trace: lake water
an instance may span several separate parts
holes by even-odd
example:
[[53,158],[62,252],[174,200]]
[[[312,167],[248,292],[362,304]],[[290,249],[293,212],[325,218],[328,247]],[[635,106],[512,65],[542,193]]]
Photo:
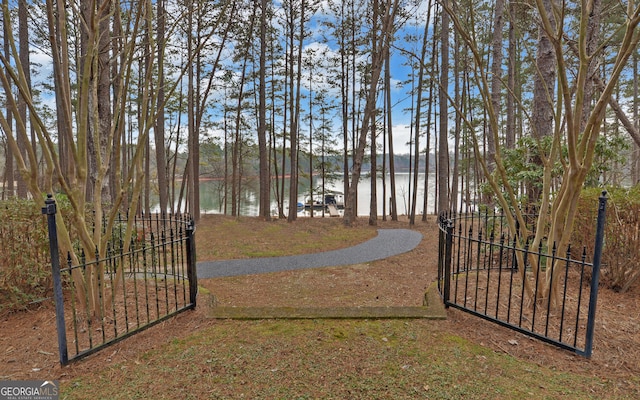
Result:
[[[201,209],[203,213],[222,213],[222,181],[201,181],[200,188]],[[396,197],[398,214],[409,214],[410,189],[413,185],[412,180],[413,175],[406,173],[396,173]],[[247,184],[242,191],[240,214],[247,216],[257,216],[259,212],[258,184]],[[366,176],[360,180],[358,187],[358,208],[357,212],[360,217],[369,215],[371,188],[370,178]],[[421,172],[418,176],[418,188],[416,213],[421,214],[425,194],[424,185],[425,174]],[[427,204],[427,213],[434,213],[435,174],[429,174],[429,184]],[[325,184],[325,190],[341,192],[344,190],[342,176],[335,176]],[[309,193],[309,181],[301,182],[298,191],[300,195],[297,202],[304,203]],[[377,178],[377,193],[378,215],[382,216],[382,178]],[[387,214],[389,216],[389,200],[391,187],[389,174],[386,179],[387,202],[386,200]],[[289,213],[288,196],[288,180],[285,180],[285,213]],[[323,181],[314,178],[314,188],[320,188]],[[277,203],[273,200],[271,208],[273,214],[277,208]],[[304,211],[297,214],[300,216],[305,216],[310,214]],[[314,189],[314,194],[320,193]],[[321,215],[315,211],[314,215]],[[228,206],[229,212],[232,207]]]

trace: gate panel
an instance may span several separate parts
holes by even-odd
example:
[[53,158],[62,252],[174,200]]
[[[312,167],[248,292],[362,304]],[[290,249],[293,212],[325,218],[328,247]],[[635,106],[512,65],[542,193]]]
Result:
[[[196,290],[194,228],[190,217],[179,215],[155,215],[139,217],[134,222],[134,234],[129,242],[125,244],[123,236],[128,224],[127,220],[116,220],[104,257],[96,252],[90,257],[80,250],[78,257],[80,263],[73,265],[71,253],[66,256],[66,267],[60,268],[55,221],[55,202],[50,197],[42,211],[48,215],[56,307],[56,314],[61,364],[84,357],[188,309],[195,308]],[[93,229],[104,229],[104,225],[99,225]]]
[[[593,258],[589,261],[584,247],[577,252],[569,246],[565,254],[557,254],[555,244],[540,243],[536,248],[531,248],[528,240],[519,248],[519,232],[509,232],[504,215],[472,213],[463,215],[441,216],[438,272],[439,286],[445,305],[457,308],[482,318],[587,357],[591,357],[594,329],[601,253],[603,240],[606,197],[604,192],[600,202],[597,225],[596,243]],[[535,216],[528,216],[526,223],[535,223]],[[552,292],[546,291],[549,287],[555,288]]]

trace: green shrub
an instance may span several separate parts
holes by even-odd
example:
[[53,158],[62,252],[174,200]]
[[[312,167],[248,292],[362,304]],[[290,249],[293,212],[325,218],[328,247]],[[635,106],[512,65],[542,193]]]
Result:
[[[636,186],[630,189],[616,188],[608,189],[608,197],[605,230],[605,238],[602,256],[602,267],[601,271],[603,283],[613,290],[623,292],[628,290],[640,277],[640,186]],[[601,189],[589,188],[582,192],[578,207],[578,211],[574,228],[574,243],[586,244],[588,257],[592,257],[596,230],[596,224],[598,208],[598,199],[601,194]]]
[[46,219],[41,212],[42,204],[27,200],[0,201],[0,315],[9,312],[25,308],[34,301],[51,296],[52,292],[50,255],[49,251]]

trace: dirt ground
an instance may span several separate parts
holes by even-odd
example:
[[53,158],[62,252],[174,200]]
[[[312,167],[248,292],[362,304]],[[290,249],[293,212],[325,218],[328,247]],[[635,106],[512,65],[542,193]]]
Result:
[[[67,367],[59,366],[54,308],[51,302],[42,303],[28,311],[2,316],[0,327],[0,379],[55,379],[66,380],[96,371],[105,364],[134,358],[141,353],[161,346],[175,338],[184,337],[205,326],[215,324],[215,320],[206,317],[208,304],[214,302],[220,305],[255,306],[368,306],[421,305],[425,290],[436,280],[437,244],[437,225],[432,221],[418,222],[414,228],[424,234],[421,244],[411,252],[368,264],[240,277],[202,280],[198,283],[214,296],[199,294],[199,305],[195,311],[188,311]],[[589,360],[450,308],[447,321],[434,321],[444,329],[495,351],[509,354],[514,357],[561,371],[587,373],[615,382],[622,391],[639,390],[628,386],[636,384],[640,371],[640,286],[622,295],[602,288],[599,295],[593,356]],[[327,224],[340,224],[339,219],[316,219],[293,223],[278,221],[278,236],[297,237],[308,236],[313,241],[313,235],[302,235]],[[218,231],[197,228],[198,246],[232,246],[239,239]],[[278,246],[278,237],[244,235],[242,244],[258,247]],[[267,223],[248,218],[241,221],[247,232],[257,232]],[[410,228],[407,222],[380,221],[378,228]],[[206,216],[201,224],[220,225],[222,217]],[[371,229],[364,219],[357,223],[357,229]]]

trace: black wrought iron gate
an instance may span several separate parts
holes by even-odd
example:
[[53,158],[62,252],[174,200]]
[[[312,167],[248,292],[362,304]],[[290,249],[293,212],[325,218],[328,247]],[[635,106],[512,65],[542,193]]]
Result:
[[[506,327],[589,358],[592,353],[601,258],[603,243],[606,206],[606,192],[600,197],[593,256],[587,254],[586,248],[578,249],[569,247],[565,254],[559,254],[554,244],[540,242],[535,248],[530,247],[530,242],[525,239],[525,245],[520,248],[519,232],[509,232],[504,215],[486,212],[446,215],[440,216],[438,286],[446,307],[454,307]],[[533,224],[537,219],[531,215],[529,221]],[[551,287],[555,288],[553,292],[544,292]]]
[[[87,256],[81,249],[75,254],[66,254],[64,259],[60,258],[56,222],[56,203],[50,195],[42,211],[48,218],[48,224],[56,309],[56,320],[61,364],[86,356],[186,310],[196,308],[197,282],[194,234],[195,230],[192,219],[185,215],[150,215],[137,217],[133,222],[122,219],[116,220],[109,235],[106,253],[101,256],[98,252]],[[128,243],[124,243],[123,237],[129,223],[133,225],[134,233]],[[93,229],[104,229],[103,221],[96,221]],[[80,261],[74,265],[74,258]]]

